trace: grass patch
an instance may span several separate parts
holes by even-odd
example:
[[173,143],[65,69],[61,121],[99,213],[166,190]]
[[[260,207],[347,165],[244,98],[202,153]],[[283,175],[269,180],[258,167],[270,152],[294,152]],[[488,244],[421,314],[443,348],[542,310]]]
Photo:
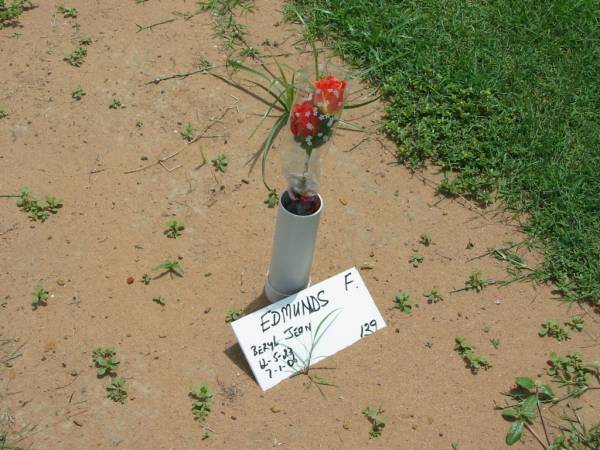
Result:
[[387,102],[384,129],[397,144],[397,160],[415,169],[428,162],[438,165],[444,176],[440,189],[443,194],[467,196],[485,206],[500,197],[512,210],[527,213],[526,233],[545,250],[546,260],[536,273],[538,280],[555,282],[564,297],[571,300],[587,300],[600,307],[600,196],[600,108],[600,25],[600,4],[597,0],[536,2],[532,0],[500,0],[492,2],[473,2],[465,0],[289,0],[287,6],[288,18],[296,20],[299,12],[307,24],[306,35],[322,39],[361,72],[362,77],[383,88]]

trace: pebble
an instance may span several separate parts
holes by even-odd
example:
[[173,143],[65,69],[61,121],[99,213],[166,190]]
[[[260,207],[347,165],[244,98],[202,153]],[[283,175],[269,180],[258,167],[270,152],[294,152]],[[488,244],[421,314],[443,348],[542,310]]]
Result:
[[273,406],[270,408],[271,412],[276,413],[278,413],[282,410],[276,406]]
[[56,281],[57,285],[61,286],[61,287],[65,285],[65,281],[62,279],[57,279]]

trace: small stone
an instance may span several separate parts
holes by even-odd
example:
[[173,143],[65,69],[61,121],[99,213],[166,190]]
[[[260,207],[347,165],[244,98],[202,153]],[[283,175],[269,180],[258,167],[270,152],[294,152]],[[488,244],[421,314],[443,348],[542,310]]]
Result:
[[495,302],[496,305],[500,305],[502,302],[502,300],[501,299],[497,299]]
[[141,160],[143,161],[147,161],[148,159],[148,157],[146,156],[141,156]]
[[361,270],[370,270],[374,269],[375,265],[374,264],[369,262],[364,262],[360,267]]
[[211,311],[211,307],[208,307],[204,309],[204,313],[207,314]]
[[126,281],[128,282],[126,283],[130,285],[133,284],[135,280],[134,281],[134,277],[130,277],[132,276],[128,277]]
[[56,281],[57,285],[61,286],[61,287],[65,285],[65,281],[62,279],[57,279]]
[[351,423],[347,421],[343,423],[342,426],[345,430],[350,430],[351,426]]
[[278,413],[282,410],[276,406],[273,406],[270,408],[271,412],[276,413]]
[[79,374],[76,370],[72,370],[70,373],[71,376],[75,377],[79,375]]

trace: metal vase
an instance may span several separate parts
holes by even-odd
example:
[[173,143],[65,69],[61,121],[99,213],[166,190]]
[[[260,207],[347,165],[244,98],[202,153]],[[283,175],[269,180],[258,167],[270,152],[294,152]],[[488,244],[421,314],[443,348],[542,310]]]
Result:
[[317,235],[317,231],[324,204],[319,194],[320,206],[316,213],[306,216],[296,215],[290,212],[279,202],[278,211],[271,263],[264,291],[266,296],[271,303],[281,300],[306,288],[310,285],[310,276]]

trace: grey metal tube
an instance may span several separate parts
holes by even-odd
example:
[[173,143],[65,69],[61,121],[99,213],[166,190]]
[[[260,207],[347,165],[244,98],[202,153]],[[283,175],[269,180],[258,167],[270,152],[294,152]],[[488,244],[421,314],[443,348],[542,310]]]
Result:
[[291,213],[284,208],[281,201],[279,203],[274,242],[273,246],[271,263],[265,287],[265,294],[269,301],[273,303],[296,293],[308,287],[310,283],[310,276],[316,241],[317,231],[323,208],[323,200],[319,194],[320,206],[316,212],[308,216],[300,216]]

